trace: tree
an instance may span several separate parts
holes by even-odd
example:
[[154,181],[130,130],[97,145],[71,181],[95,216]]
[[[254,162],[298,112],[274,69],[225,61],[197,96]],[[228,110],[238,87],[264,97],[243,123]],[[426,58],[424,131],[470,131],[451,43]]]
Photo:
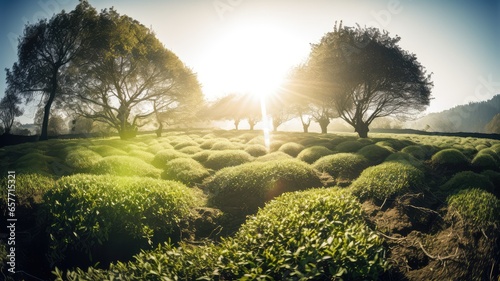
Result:
[[12,93],[11,92],[7,92],[0,102],[0,120],[2,123],[4,132],[2,133],[6,135],[11,134],[11,130],[14,124],[15,118],[20,116],[23,114],[23,110],[18,107],[21,102],[20,98]]
[[247,119],[250,129],[253,130],[255,125],[259,122],[262,117],[261,105],[259,98],[247,93],[245,94],[231,93],[219,99],[212,104],[209,109],[212,120],[234,120],[235,129],[238,130],[241,120]]
[[28,102],[32,100],[38,95],[42,95],[45,101],[40,140],[46,140],[48,136],[48,124],[52,104],[60,92],[60,80],[66,67],[85,46],[88,36],[89,19],[95,14],[95,10],[85,1],[81,1],[74,10],[68,13],[64,11],[53,16],[50,20],[40,19],[37,23],[26,25],[23,36],[19,39],[18,52],[18,60],[10,69],[6,69],[7,88],[14,93],[24,96]]
[[201,96],[200,86],[194,73],[182,63],[176,55],[164,47],[152,31],[131,18],[111,9],[102,11],[98,16],[93,38],[88,52],[79,54],[78,61],[88,62],[74,64],[71,72],[75,74],[66,83],[68,93],[75,92],[78,99],[72,106],[81,115],[107,124],[117,130],[122,139],[130,138],[135,136],[139,127],[145,124],[145,120],[156,112],[172,110],[180,106],[187,96]]
[[417,60],[415,55],[401,49],[398,45],[400,37],[391,38],[386,30],[382,32],[375,28],[343,27],[341,22],[339,26],[335,25],[334,31],[325,34],[319,43],[313,45],[306,67],[309,74],[309,88],[313,91],[322,91],[326,96],[325,105],[332,104],[334,109],[339,116],[353,127],[360,137],[364,138],[368,136],[369,127],[375,118],[389,116],[406,117],[424,109],[430,103],[430,94],[432,86],[431,75],[427,75],[425,69]]

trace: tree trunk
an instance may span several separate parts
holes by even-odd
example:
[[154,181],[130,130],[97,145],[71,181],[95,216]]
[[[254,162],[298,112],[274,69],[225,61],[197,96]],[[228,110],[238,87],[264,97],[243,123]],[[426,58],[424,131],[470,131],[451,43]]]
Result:
[[302,123],[303,128],[303,132],[306,133],[308,133],[308,129],[310,125],[310,122],[309,124],[307,123]]
[[235,119],[234,123],[235,127],[235,130],[239,130],[238,129],[240,121],[239,119]]
[[326,134],[327,132],[327,128],[330,122],[331,121],[327,118],[323,118],[319,120],[318,121],[318,122],[321,128],[321,132],[322,134]]
[[363,122],[359,122],[361,123],[356,124],[355,128],[355,132],[357,132],[360,138],[367,138],[368,136],[369,129],[368,126],[370,125]]
[[49,97],[44,107],[44,114],[42,123],[41,134],[39,140],[47,140],[48,138],[48,125],[50,113],[51,106],[55,98],[57,90],[57,77],[58,69],[56,69],[52,75],[52,77],[51,81],[52,85],[51,90],[49,94]]
[[157,137],[161,137],[163,128],[163,124],[160,122],[159,121],[159,126],[157,130],[156,131]]
[[249,122],[250,130],[253,131],[254,129],[255,123],[253,122]]

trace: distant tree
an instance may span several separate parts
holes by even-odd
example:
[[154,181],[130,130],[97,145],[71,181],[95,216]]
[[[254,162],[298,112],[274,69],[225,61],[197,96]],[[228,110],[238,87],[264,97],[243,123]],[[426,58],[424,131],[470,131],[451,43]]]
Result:
[[78,134],[90,134],[93,128],[94,122],[92,119],[83,117],[84,116],[77,116],[76,118],[72,119],[69,125],[71,129],[71,133]]
[[20,98],[11,92],[7,92],[5,96],[0,100],[0,121],[2,122],[3,134],[7,135],[11,133],[12,126],[13,128],[15,118],[20,116],[23,114],[23,110],[18,107],[21,102]]
[[46,141],[48,134],[48,126],[51,107],[55,99],[60,93],[60,81],[67,66],[81,50],[85,48],[89,33],[89,21],[96,13],[94,8],[89,5],[87,1],[81,1],[74,10],[68,13],[64,11],[53,16],[50,20],[42,19],[36,23],[26,25],[23,36],[19,39],[18,50],[18,60],[10,69],[6,69],[7,88],[14,93],[24,96],[29,102],[39,95],[45,96],[44,110],[40,139]]
[[241,120],[247,120],[251,130],[253,130],[255,125],[261,120],[262,116],[260,101],[258,98],[247,93],[245,94],[231,93],[217,100],[209,107],[210,115],[212,120],[232,120],[236,129],[238,131]]
[[[386,30],[382,32],[375,28],[358,28],[344,27],[341,22],[339,26],[335,25],[334,31],[325,34],[319,43],[313,45],[306,67],[308,74],[310,91],[320,91],[326,94],[324,111],[330,103],[338,115],[353,127],[360,137],[367,138],[370,124],[377,118],[391,115],[401,117],[407,116],[424,109],[429,103],[432,84],[430,75],[426,74],[424,67],[418,62],[415,55],[401,49],[398,45],[400,37],[391,38]],[[319,115],[319,120],[326,120],[325,116]]]
[[88,63],[74,64],[72,71],[74,79],[68,79],[67,84],[68,92],[76,92],[78,99],[72,106],[78,112],[85,117],[106,123],[117,131],[122,139],[130,138],[135,136],[140,126],[144,124],[144,120],[155,114],[154,106],[159,111],[171,110],[180,106],[186,96],[194,95],[201,96],[201,90],[195,74],[181,62],[176,55],[164,47],[152,31],[133,19],[125,15],[121,15],[113,9],[103,11],[99,14],[89,50],[77,58]]
[[485,127],[486,132],[489,133],[493,133],[500,134],[500,113],[499,113],[495,115],[491,120]]
[[292,119],[294,116],[293,108],[291,107],[289,103],[278,96],[270,96],[266,102],[267,112],[271,117],[272,119],[273,131],[277,131],[279,126],[288,121]]

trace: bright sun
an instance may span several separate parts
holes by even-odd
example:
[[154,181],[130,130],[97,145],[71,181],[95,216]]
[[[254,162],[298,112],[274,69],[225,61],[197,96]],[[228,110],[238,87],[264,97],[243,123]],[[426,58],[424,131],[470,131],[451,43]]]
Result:
[[291,33],[268,24],[252,23],[254,24],[232,26],[219,35],[208,52],[205,66],[211,71],[204,71],[204,77],[200,77],[208,95],[220,95],[232,92],[243,93],[250,93],[257,96],[266,96],[274,94],[282,82],[287,72],[301,57],[296,43],[297,39]]

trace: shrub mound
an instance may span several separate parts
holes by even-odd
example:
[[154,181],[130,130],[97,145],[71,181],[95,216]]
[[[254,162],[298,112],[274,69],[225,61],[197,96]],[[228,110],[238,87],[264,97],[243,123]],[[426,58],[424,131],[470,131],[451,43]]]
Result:
[[296,157],[305,147],[301,144],[293,142],[289,142],[284,144],[277,150],[283,152],[293,157]]
[[176,180],[188,185],[191,185],[197,183],[201,183],[204,179],[210,175],[206,168],[201,164],[195,160],[188,158],[178,158],[168,162],[162,175],[162,179]]
[[283,152],[279,151],[275,151],[260,157],[257,158],[253,161],[263,162],[279,160],[282,160],[293,159],[293,157]]
[[463,220],[465,224],[476,228],[484,230],[490,227],[498,227],[500,222],[500,218],[498,214],[500,214],[500,200],[490,193],[481,189],[475,188],[463,190],[456,194],[449,196],[447,200],[448,204],[448,212],[453,216],[455,212],[458,213],[459,217]]
[[222,151],[216,151],[208,156],[207,160],[204,164],[207,168],[215,170],[219,170],[226,167],[236,166],[252,161],[252,156],[246,152],[242,150],[226,150]]
[[254,162],[234,167],[227,168],[217,172],[212,180],[207,184],[207,188],[211,195],[209,199],[209,203],[225,212],[240,214],[244,215],[256,212],[258,208],[264,206],[264,203],[285,192],[301,190],[322,186],[321,181],[310,166],[303,162],[294,159],[290,160],[284,160],[264,162]]
[[151,153],[142,150],[134,149],[129,151],[129,156],[130,156],[141,159],[142,160],[148,163],[151,163],[153,160],[155,155]]
[[[354,197],[338,190],[324,189],[315,189],[307,191],[285,194],[267,204],[257,215],[248,219],[234,238],[224,239],[220,245],[211,244],[195,247],[184,244],[180,248],[175,248],[169,244],[160,247],[153,251],[144,251],[135,257],[135,260],[127,263],[118,262],[107,270],[89,268],[86,272],[80,269],[67,274],[67,280],[110,280],[114,279],[135,280],[257,280],[375,280],[388,268],[382,239],[365,224],[360,205]],[[62,274],[58,271],[57,275],[62,278]]]
[[203,151],[203,149],[197,146],[187,146],[178,150],[179,152],[191,155],[193,155],[199,152]]
[[160,151],[155,155],[155,156],[151,164],[160,169],[166,168],[165,167],[169,160],[170,161],[174,159],[181,158],[187,158],[190,156],[188,155],[183,153],[172,149],[165,149]]
[[115,243],[118,248],[133,248],[137,249],[136,245],[164,241],[170,236],[179,240],[180,221],[188,219],[191,214],[190,210],[198,200],[193,191],[180,183],[176,182],[135,177],[120,177],[108,175],[99,176],[79,174],[74,176],[64,177],[57,181],[54,187],[45,193],[44,199],[45,203],[42,207],[42,212],[47,228],[47,234],[50,238],[48,258],[52,262],[60,262],[64,260],[68,253],[74,254],[79,253],[83,257],[104,252]]
[[368,145],[357,141],[344,141],[336,146],[335,149],[336,151],[341,152],[356,152],[366,145]]
[[302,150],[297,156],[297,159],[301,160],[310,164],[314,163],[314,162],[322,157],[332,154],[333,152],[329,149],[325,147],[321,146],[312,146]]
[[251,156],[256,157],[262,156],[267,154],[267,150],[265,146],[258,144],[253,144],[245,147],[244,151],[251,155]]
[[[47,190],[51,189],[55,182],[52,177],[40,174],[33,173],[31,174],[16,174],[15,179],[15,195],[16,205],[31,208],[34,204],[41,204],[43,196]],[[0,189],[0,210],[5,211],[8,205],[8,194],[8,186],[10,185],[7,180],[12,179],[6,175],[0,179],[0,185],[5,188]]]
[[363,156],[367,159],[372,163],[382,163],[386,157],[388,157],[392,152],[391,150],[385,147],[379,145],[373,144],[371,145],[367,145],[360,149],[357,153]]
[[211,149],[214,150],[238,150],[242,148],[241,145],[225,140],[226,141],[222,141],[216,142],[212,145]]
[[88,171],[101,160],[104,158],[101,155],[89,149],[83,148],[80,148],[73,150],[68,153],[65,160],[65,164],[72,168],[78,172],[84,172]]
[[422,189],[425,182],[425,176],[423,172],[413,166],[412,165],[398,162],[386,162],[376,166],[370,167],[364,170],[358,178],[352,183],[351,188],[355,195],[362,199],[370,199],[383,200],[392,196],[410,189]]
[[499,168],[499,164],[495,158],[492,155],[484,153],[479,153],[472,159],[471,164],[472,168],[479,171],[488,170],[498,170]]
[[122,150],[109,145],[95,145],[93,146],[89,146],[89,148],[103,157],[109,156],[126,155],[128,154],[126,152]]
[[487,176],[475,173],[471,171],[465,171],[457,173],[444,184],[440,188],[440,190],[448,194],[457,192],[464,189],[475,188],[480,188],[489,192],[493,192],[495,188]]
[[137,158],[129,156],[109,156],[105,157],[94,166],[91,171],[94,174],[102,175],[103,174],[108,174],[120,176],[138,176],[156,178],[160,178],[161,170]]
[[434,154],[431,158],[431,164],[433,168],[443,171],[453,171],[464,170],[469,167],[469,160],[463,153],[458,150],[453,148],[448,148],[450,149],[445,149],[441,150]]
[[349,182],[357,178],[362,171],[369,166],[367,159],[363,156],[351,153],[339,153],[337,154],[325,156],[316,161],[313,165],[314,168],[321,172],[325,172],[329,174],[336,180],[342,182]]
[[422,146],[418,145],[411,145],[402,149],[401,152],[407,153],[410,155],[411,155],[417,159],[421,160],[425,160],[427,158],[427,154],[425,149]]

